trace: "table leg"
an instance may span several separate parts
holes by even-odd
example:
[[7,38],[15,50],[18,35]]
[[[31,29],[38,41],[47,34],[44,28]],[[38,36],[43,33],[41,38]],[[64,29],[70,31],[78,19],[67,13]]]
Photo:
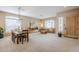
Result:
[[17,38],[17,44],[19,44],[19,38]]

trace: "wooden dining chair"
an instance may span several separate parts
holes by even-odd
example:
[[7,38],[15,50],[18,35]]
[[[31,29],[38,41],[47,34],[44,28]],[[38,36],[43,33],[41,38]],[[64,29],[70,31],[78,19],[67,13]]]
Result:
[[14,34],[16,33],[12,32],[12,42],[15,43],[17,42],[18,45],[20,41],[21,43],[21,36],[18,34]]
[[14,34],[16,33],[12,32],[12,40],[14,44],[17,40],[17,43],[18,45],[20,41],[23,45],[24,39],[26,42],[26,38],[28,43],[29,39],[29,34],[28,30],[23,30],[22,33],[18,34]]
[[22,33],[22,44],[24,39],[26,42],[26,38],[28,43],[29,39],[29,34],[28,30],[23,30]]
[[15,39],[17,38],[14,32],[10,32],[12,33],[12,42],[15,43]]

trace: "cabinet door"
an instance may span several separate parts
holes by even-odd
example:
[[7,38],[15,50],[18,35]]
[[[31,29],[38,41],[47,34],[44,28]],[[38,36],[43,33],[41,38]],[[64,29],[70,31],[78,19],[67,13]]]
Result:
[[78,16],[76,16],[77,21],[76,19],[76,26],[77,24],[76,29],[76,35],[79,39],[79,13]]
[[69,21],[70,17],[66,17],[65,20],[65,35],[63,36],[69,36],[70,32],[69,33],[70,29],[69,26],[70,28],[70,22],[69,24],[70,20]]
[[65,25],[65,35],[63,36],[70,37],[75,37],[75,32],[76,30],[75,25],[76,27],[75,23],[76,24],[75,16],[66,16],[65,22],[66,20]]

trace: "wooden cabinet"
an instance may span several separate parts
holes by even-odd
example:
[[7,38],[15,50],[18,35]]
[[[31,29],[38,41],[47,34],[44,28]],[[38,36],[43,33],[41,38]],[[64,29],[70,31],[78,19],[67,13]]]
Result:
[[64,25],[63,23],[64,31],[64,36],[66,37],[79,38],[79,8],[71,10],[70,10],[58,13],[57,17],[58,15],[58,17],[63,16],[64,20]]
[[65,22],[65,27],[64,36],[68,37],[77,38],[78,38],[79,34],[79,15],[77,14],[73,14],[75,15],[71,15],[65,16],[65,20],[64,24]]
[[79,15],[75,18],[77,19],[76,22],[77,26],[76,27],[76,34],[79,39]]

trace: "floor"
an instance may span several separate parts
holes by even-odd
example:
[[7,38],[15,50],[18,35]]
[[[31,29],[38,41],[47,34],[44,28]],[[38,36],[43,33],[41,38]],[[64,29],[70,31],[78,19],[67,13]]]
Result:
[[11,41],[11,37],[10,36],[6,37],[5,37],[2,39],[0,39],[0,51],[3,52],[75,52],[79,51],[79,40],[70,38],[66,38],[64,37],[60,38],[56,35],[58,34],[49,33],[47,34],[33,33],[32,33],[28,36],[30,36],[30,40],[27,44],[27,42],[24,42],[24,44],[15,44]]

